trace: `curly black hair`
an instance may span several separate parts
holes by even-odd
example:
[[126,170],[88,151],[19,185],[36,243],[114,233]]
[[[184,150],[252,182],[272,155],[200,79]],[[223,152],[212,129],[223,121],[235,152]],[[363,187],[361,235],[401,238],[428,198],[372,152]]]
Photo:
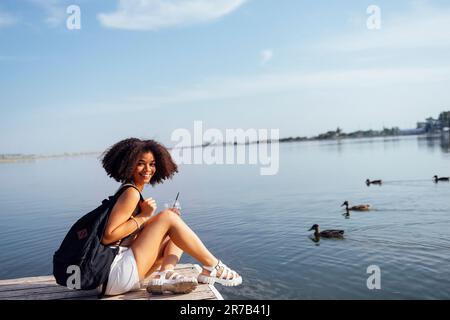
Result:
[[141,154],[147,152],[151,152],[155,158],[156,171],[149,182],[152,186],[165,180],[172,177],[179,170],[166,147],[159,143],[153,140],[142,140],[135,138],[129,138],[118,142],[106,150],[102,155],[101,160],[103,167],[109,176],[122,183],[132,182],[132,175]]

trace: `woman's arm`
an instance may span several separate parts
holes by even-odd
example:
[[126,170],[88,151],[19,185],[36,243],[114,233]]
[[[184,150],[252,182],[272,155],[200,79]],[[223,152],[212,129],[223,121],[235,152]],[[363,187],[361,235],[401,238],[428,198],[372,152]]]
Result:
[[[117,242],[118,240],[122,239],[136,231],[138,227],[136,220],[141,227],[148,220],[153,212],[153,210],[148,210],[144,211],[133,219],[130,218],[140,200],[139,192],[133,188],[129,188],[124,191],[117,201],[112,210],[103,236],[102,243],[105,245]],[[149,199],[146,201],[155,201]],[[147,205],[145,209],[149,209]]]

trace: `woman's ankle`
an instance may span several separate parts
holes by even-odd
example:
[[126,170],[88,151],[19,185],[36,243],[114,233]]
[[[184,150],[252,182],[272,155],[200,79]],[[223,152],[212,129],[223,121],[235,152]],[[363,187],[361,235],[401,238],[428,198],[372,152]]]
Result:
[[220,262],[220,260],[216,258],[211,259],[213,260],[207,261],[207,264],[205,264],[204,263],[203,268],[205,267],[210,268],[215,268]]
[[220,261],[220,260],[216,259],[218,260],[214,263],[207,265],[208,264],[204,264],[202,267],[202,271],[201,273],[205,275],[210,275],[211,272],[219,265]]

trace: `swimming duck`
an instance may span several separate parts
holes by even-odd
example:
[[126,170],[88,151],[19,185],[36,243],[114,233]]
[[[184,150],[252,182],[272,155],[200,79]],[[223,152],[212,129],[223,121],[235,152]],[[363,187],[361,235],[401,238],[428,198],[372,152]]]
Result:
[[369,211],[370,209],[370,205],[368,204],[352,206],[353,207],[349,207],[349,205],[348,201],[346,201],[340,206],[345,206],[347,211]]
[[450,178],[448,177],[440,177],[440,178],[436,175],[432,178],[434,178],[434,182],[436,183],[440,181],[450,181]]
[[329,230],[319,231],[319,225],[315,224],[307,231],[310,231],[315,230],[314,235],[317,239],[318,237],[331,238],[339,238],[343,237],[344,233],[344,230]]
[[382,180],[372,180],[372,181],[368,179],[366,181],[367,186],[370,186],[371,184],[382,185]]

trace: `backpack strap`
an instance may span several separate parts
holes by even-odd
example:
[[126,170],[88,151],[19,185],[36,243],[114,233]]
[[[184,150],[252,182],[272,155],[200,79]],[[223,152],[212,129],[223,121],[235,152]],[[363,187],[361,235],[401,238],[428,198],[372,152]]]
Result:
[[[134,184],[128,183],[122,185],[115,194],[114,196],[116,199],[117,200],[124,191],[130,187],[132,187],[138,191],[140,196],[140,201],[143,201],[144,199],[140,191]],[[101,294],[100,292],[97,296],[98,299],[102,299],[105,295],[106,290],[108,282],[108,278],[110,277],[107,277],[105,281],[102,285]],[[119,245],[118,244],[116,253],[117,253]]]
[[108,282],[108,278],[110,277],[107,277],[105,282],[102,285],[101,294],[100,292],[97,296],[98,299],[102,299],[105,295],[106,290]]
[[123,184],[116,193],[115,195],[117,198],[118,199],[123,192],[130,187],[132,187],[138,191],[140,196],[140,201],[143,201],[144,199],[140,191],[135,185],[130,183],[125,183],[127,184]]

